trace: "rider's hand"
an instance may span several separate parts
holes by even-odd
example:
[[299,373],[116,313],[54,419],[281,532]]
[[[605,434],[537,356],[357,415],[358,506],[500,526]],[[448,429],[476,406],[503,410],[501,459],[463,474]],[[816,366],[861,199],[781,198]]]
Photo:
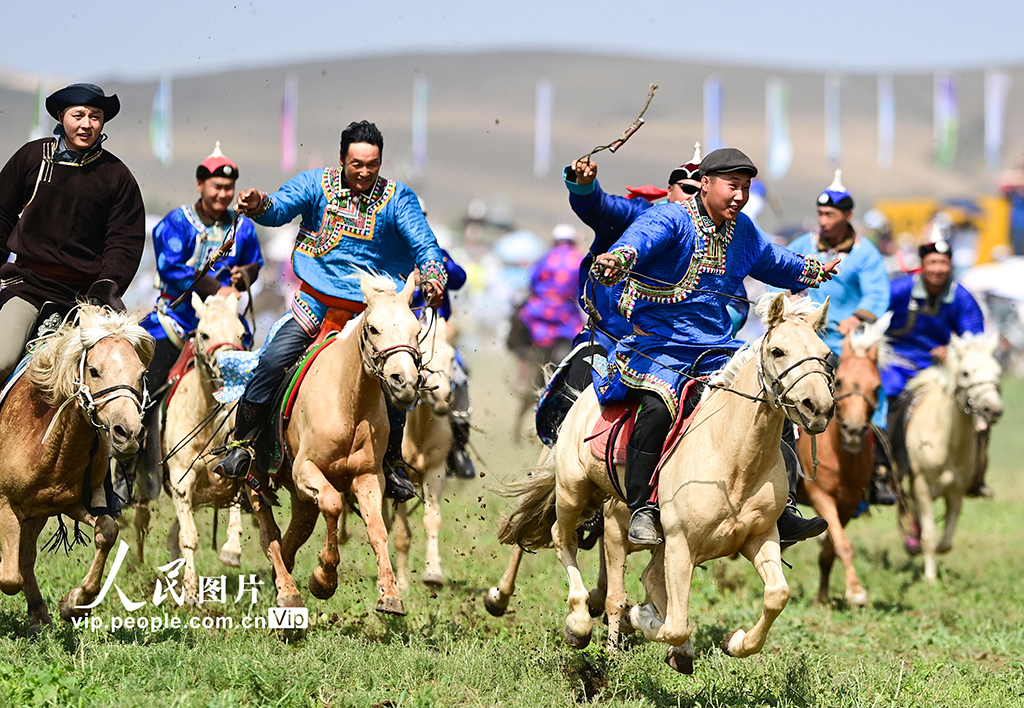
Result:
[[846,336],[860,325],[862,321],[857,316],[851,316],[838,323],[837,328],[840,334],[844,337]]
[[238,290],[244,290],[246,287],[246,270],[241,266],[233,266],[230,270],[231,274],[230,283],[231,287]]
[[584,159],[576,160],[572,163],[572,168],[576,176],[576,183],[583,185],[590,184],[596,179],[597,173],[597,164],[588,158]]
[[433,308],[437,309],[443,303],[443,289],[440,284],[433,280],[429,280],[422,283],[421,287],[422,293],[428,305]]
[[839,274],[839,266],[842,259],[836,258],[822,266],[822,275],[821,279],[823,282],[831,280],[834,276]]
[[234,287],[230,286],[222,286],[217,291],[216,295],[224,297],[229,297],[233,294],[237,296],[238,292]]
[[619,259],[611,254],[606,253],[598,256],[594,259],[594,263],[592,267],[592,271],[596,272],[599,278],[605,280],[610,280],[620,273],[622,269]]
[[932,358],[941,363],[945,362],[947,355],[948,346],[938,346],[929,351]]
[[248,215],[256,211],[260,204],[261,198],[261,193],[256,188],[250,188],[239,193],[237,201],[238,210],[243,214]]

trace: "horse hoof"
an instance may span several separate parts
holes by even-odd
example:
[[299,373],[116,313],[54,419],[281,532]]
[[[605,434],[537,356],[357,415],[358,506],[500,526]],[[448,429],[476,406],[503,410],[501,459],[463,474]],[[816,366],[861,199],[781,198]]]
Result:
[[733,656],[729,649],[730,640],[741,630],[735,630],[728,633],[723,639],[721,644],[721,648],[723,652],[728,656]]
[[507,609],[507,602],[505,606],[500,606],[494,598],[500,598],[500,593],[497,588],[492,588],[485,594],[484,601],[484,605],[487,612],[494,617],[502,617],[505,613]]
[[423,583],[429,587],[434,589],[438,589],[443,587],[445,583],[445,578],[441,572],[425,572],[422,577]]
[[297,592],[290,594],[278,596],[277,606],[283,608],[297,608],[304,607],[300,596]]
[[566,625],[563,629],[564,636],[569,646],[575,649],[583,649],[587,647],[591,640],[591,633],[582,636],[574,634]]
[[403,600],[397,597],[383,596],[377,602],[376,611],[385,614],[402,617],[406,616]]
[[864,607],[868,605],[868,595],[865,590],[859,592],[853,593],[847,596],[847,602],[852,605],[858,607]]
[[693,664],[693,658],[683,656],[670,650],[666,655],[665,660],[666,664],[679,673],[687,675],[692,675],[694,671]]
[[85,616],[88,612],[85,610],[81,610],[76,607],[80,602],[81,595],[82,591],[80,587],[76,587],[67,593],[61,600],[59,604],[59,612],[63,621],[70,622],[74,619]]
[[240,567],[240,553],[232,551],[221,551],[219,555],[219,559],[221,563],[227,566],[236,568]]
[[[308,587],[311,594],[318,599],[322,600],[326,600],[332,597],[336,590],[337,586],[337,577],[336,573],[329,575],[318,566],[314,569],[309,578]],[[321,575],[329,576],[321,580]],[[333,575],[333,584],[332,581],[331,575]]]

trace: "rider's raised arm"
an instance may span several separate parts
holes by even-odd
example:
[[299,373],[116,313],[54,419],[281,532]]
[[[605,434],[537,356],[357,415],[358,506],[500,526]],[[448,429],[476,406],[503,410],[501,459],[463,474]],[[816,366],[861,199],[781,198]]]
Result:
[[862,259],[860,267],[856,269],[856,275],[860,287],[861,297],[856,306],[854,313],[861,321],[873,322],[890,308],[890,282],[884,261],[875,247],[871,246],[860,249],[857,253]]
[[601,188],[597,179],[584,185],[573,181],[575,174],[570,166],[565,169],[565,184],[569,194],[569,203],[575,214],[589,227],[595,231],[595,238],[590,248],[591,254],[596,256],[607,251],[612,247],[615,237],[634,221],[641,212],[648,208],[649,204],[645,199],[628,199],[622,196],[606,194]]
[[435,280],[443,289],[447,283],[447,272],[444,266],[444,257],[416,196],[412,190],[403,184],[398,183],[396,194],[392,199],[396,200],[395,223],[398,231],[407,243],[414,261],[419,270],[421,281]]
[[608,252],[618,260],[620,268],[612,278],[605,280],[606,284],[612,285],[622,281],[632,269],[654,259],[672,242],[683,238],[684,224],[690,219],[678,204],[660,204],[647,209],[635,219]]
[[322,183],[324,169],[312,169],[300,173],[281,186],[279,190],[271,195],[262,191],[259,206],[250,216],[258,224],[272,227],[281,226],[290,222],[297,216],[302,215],[304,224],[311,228],[314,223],[318,223],[321,215],[313,213],[323,192]]
[[746,220],[756,231],[755,249],[759,252],[750,270],[750,276],[767,284],[797,292],[810,287],[817,287],[822,280],[823,270],[822,266],[816,259],[803,256],[773,243],[767,235],[744,215],[740,213],[736,228],[739,228],[741,220]]

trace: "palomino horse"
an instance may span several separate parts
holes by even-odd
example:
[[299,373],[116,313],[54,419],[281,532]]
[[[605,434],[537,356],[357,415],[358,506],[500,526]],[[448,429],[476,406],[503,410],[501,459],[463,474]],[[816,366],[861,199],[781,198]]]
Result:
[[[413,482],[421,485],[424,498],[424,513],[423,522],[426,539],[426,554],[422,581],[429,586],[440,587],[444,582],[439,550],[439,535],[441,523],[441,501],[445,480],[445,463],[452,444],[452,431],[449,416],[455,358],[455,350],[450,341],[449,324],[435,314],[424,334],[423,370],[425,374],[425,392],[419,403],[408,415],[403,442],[403,457],[414,468],[409,472]],[[393,531],[397,557],[397,570],[399,589],[406,590],[410,583],[408,556],[411,538],[406,503],[399,503],[397,507]]]
[[[815,478],[802,480],[801,500],[812,504],[818,515],[828,521],[828,534],[824,540],[819,557],[820,581],[817,602],[828,603],[830,571],[837,555],[846,570],[845,598],[851,605],[864,606],[868,603],[868,594],[857,575],[853,560],[853,548],[844,531],[845,526],[854,516],[863,499],[874,470],[874,451],[867,433],[877,405],[880,384],[879,367],[885,365],[890,351],[884,337],[893,313],[888,312],[875,323],[863,325],[854,330],[844,339],[840,361],[836,374],[835,394],[836,410],[835,416],[819,439],[817,452],[819,461]],[[800,436],[797,445],[801,466],[808,472],[813,469],[814,454],[809,436]]]
[[[921,545],[924,555],[926,581],[933,583],[937,580],[936,554],[949,552],[963,500],[974,478],[978,451],[977,436],[998,420],[1003,411],[999,388],[1000,367],[994,355],[998,342],[998,336],[967,335],[960,337],[954,334],[951,339],[944,364],[930,367],[909,382],[907,388],[914,401],[906,426],[906,447],[912,496],[921,530]],[[944,532],[940,540],[935,520],[934,499],[945,498],[946,506]]]
[[66,323],[36,345],[24,376],[13,385],[0,413],[0,590],[10,596],[23,589],[27,601],[31,635],[52,622],[34,574],[38,537],[50,517],[64,515],[94,528],[95,555],[84,579],[60,600],[60,615],[66,621],[87,614],[87,607],[99,594],[106,558],[117,537],[118,525],[105,508],[104,479],[109,471],[109,455],[127,461],[138,451],[144,404],[143,377],[154,350],[154,340],[127,315],[84,304],[78,309],[78,324]]
[[278,607],[303,607],[291,570],[298,548],[309,538],[321,513],[326,523],[325,543],[309,581],[309,591],[320,600],[330,598],[337,588],[338,542],[338,521],[345,508],[342,493],[355,495],[377,563],[379,597],[376,610],[402,616],[405,612],[388,553],[388,533],[382,516],[383,462],[389,431],[385,395],[398,405],[408,407],[416,400],[421,356],[418,346],[421,324],[410,308],[415,286],[411,276],[401,292],[387,276],[360,274],[360,282],[367,309],[345,326],[337,341],[323,349],[306,374],[295,400],[285,441],[292,463],[281,467],[279,482],[291,492],[292,518],[283,539],[269,505],[250,490],[250,500],[259,523],[261,543],[274,568]]
[[222,385],[216,356],[219,351],[242,350],[245,330],[238,316],[238,295],[210,296],[205,301],[193,293],[192,304],[199,319],[194,340],[196,365],[184,374],[168,403],[161,444],[161,455],[167,459],[165,485],[171,495],[177,518],[168,535],[168,547],[173,558],[182,557],[185,561],[182,571],[182,585],[185,601],[190,604],[198,603],[198,580],[195,567],[195,554],[199,541],[193,511],[200,506],[229,507],[229,521],[226,540],[219,557],[224,564],[235,567],[240,565],[242,523],[237,491],[232,481],[215,474],[205,452],[223,445],[230,423],[228,410],[217,403],[212,394]]
[[[777,521],[785,506],[788,487],[780,447],[782,428],[788,418],[813,434],[824,430],[834,410],[827,347],[815,332],[827,323],[827,303],[815,309],[807,297],[791,302],[782,293],[758,305],[767,330],[763,338],[736,355],[712,385],[684,438],[660,469],[659,498],[665,542],[657,547],[643,577],[649,602],[630,609],[630,623],[649,639],[671,644],[669,663],[685,672],[692,671],[693,652],[687,605],[693,568],[706,561],[740,552],[752,562],[765,583],[763,614],[752,631],[735,630],[723,642],[723,651],[739,658],[761,651],[769,629],[788,601],[789,591],[782,570]],[[589,596],[576,563],[578,522],[615,492],[603,461],[592,454],[588,438],[601,412],[594,390],[588,389],[577,399],[562,426],[552,461],[512,488],[521,496],[519,505],[503,525],[499,535],[503,542],[516,543],[528,550],[552,543],[570,578],[569,610],[563,634],[571,646],[582,647],[589,643],[593,622],[587,607]]]

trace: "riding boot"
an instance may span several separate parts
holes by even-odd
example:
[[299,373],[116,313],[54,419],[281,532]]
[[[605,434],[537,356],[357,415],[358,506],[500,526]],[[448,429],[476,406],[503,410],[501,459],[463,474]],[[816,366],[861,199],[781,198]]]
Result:
[[412,467],[403,459],[402,446],[406,416],[406,411],[388,405],[387,410],[390,427],[388,443],[383,462],[383,467],[385,478],[385,486],[384,495],[398,502],[404,502],[415,497],[415,488],[405,469]]
[[869,489],[869,503],[872,504],[886,506],[891,506],[897,504],[897,498],[892,489],[891,482],[891,473],[888,467],[884,465],[880,465],[875,467]]
[[780,539],[783,544],[792,545],[792,543],[819,535],[827,529],[828,525],[827,521],[819,517],[804,519],[796,507],[797,489],[799,478],[799,463],[795,455],[795,436],[793,424],[787,422],[784,426],[781,448],[787,474],[787,480],[789,489],[787,503],[777,523]]
[[453,437],[452,442],[452,447],[447,458],[447,476],[456,476],[463,479],[472,479],[477,475],[474,465],[467,452],[466,448],[468,444],[470,425],[467,415],[453,412],[450,417],[451,428]]
[[627,444],[626,449],[626,468],[625,472],[626,502],[631,513],[628,539],[632,544],[640,546],[656,546],[662,542],[656,527],[657,506],[650,503],[651,491],[650,482],[659,461],[659,454],[640,451]]
[[265,405],[252,402],[243,397],[239,402],[236,412],[236,419],[235,426],[228,443],[229,451],[227,455],[217,463],[214,469],[215,473],[225,478],[236,479],[246,475],[255,456],[255,441],[262,427]]

